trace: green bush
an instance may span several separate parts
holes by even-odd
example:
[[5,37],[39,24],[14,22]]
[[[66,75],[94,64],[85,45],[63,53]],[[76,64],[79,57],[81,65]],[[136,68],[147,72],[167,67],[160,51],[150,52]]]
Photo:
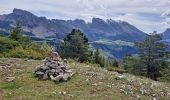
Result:
[[18,42],[10,39],[6,37],[1,37],[0,35],[0,53],[5,52],[3,51],[7,51],[16,47],[17,45],[18,47]]
[[158,78],[159,81],[168,82],[170,82],[170,65],[169,67],[164,69],[160,72],[162,76]]
[[39,45],[34,43],[29,46],[30,47],[24,48],[20,46],[10,50],[9,52],[5,52],[3,56],[6,57],[18,58],[22,58],[37,59],[43,59],[49,55],[53,50],[52,47],[51,47],[47,45],[44,46],[44,43],[43,45]]
[[21,27],[19,22],[17,22],[15,27],[12,29],[11,30],[9,36],[7,37],[0,36],[0,57],[6,57],[21,58],[38,59],[43,59],[49,55],[53,50],[53,48],[51,47],[45,42],[41,44],[35,43],[30,40],[29,37],[23,35],[23,31]]

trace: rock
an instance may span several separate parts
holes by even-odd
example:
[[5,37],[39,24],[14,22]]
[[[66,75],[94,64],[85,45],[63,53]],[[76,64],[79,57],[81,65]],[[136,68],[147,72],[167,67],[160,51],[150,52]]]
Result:
[[55,73],[57,71],[55,69],[51,69],[50,71],[51,73]]
[[141,94],[142,94],[146,93],[145,86],[146,85],[141,85],[140,92],[141,90]]
[[40,65],[35,68],[35,73],[38,78],[44,80],[50,79],[51,80],[57,82],[63,80],[61,81],[66,81],[71,78],[74,73],[72,71],[69,67],[67,63],[66,62],[68,61],[64,60],[64,61],[62,60],[57,52],[53,52],[50,56],[51,57],[46,57],[43,61],[44,63]]
[[156,97],[152,97],[152,100],[157,100]]
[[44,74],[42,79],[45,80],[49,79],[48,78],[48,76],[46,72],[45,74]]
[[74,95],[70,94],[67,95],[70,97],[74,97]]
[[41,68],[40,64],[39,67],[38,65],[35,69],[35,71],[39,71]]
[[55,64],[52,64],[50,65],[47,66],[53,69],[57,68],[57,65]]
[[72,70],[66,70],[67,73],[72,73]]
[[138,99],[142,98],[138,95],[135,97]]
[[6,80],[8,82],[13,82],[15,78],[16,77],[7,77]]
[[122,93],[127,94],[127,93],[124,89],[120,89],[120,93]]
[[91,85],[95,86],[99,86],[98,85],[97,83],[95,83]]
[[68,74],[64,74],[63,76],[63,80],[66,81],[70,78],[70,75]]
[[52,80],[56,82],[58,82],[63,79],[63,75],[59,75],[55,77],[51,75],[50,77],[51,79]]
[[167,93],[168,96],[170,96],[170,93]]
[[86,82],[89,82],[89,79],[86,79]]
[[45,74],[43,73],[45,72],[38,71],[36,73],[37,76]]
[[64,95],[66,95],[68,93],[64,91],[63,92],[59,92],[59,94]]
[[1,64],[0,66],[0,70],[4,69],[8,69],[12,67],[12,65],[10,64]]
[[42,70],[46,70],[51,69],[47,66],[42,66],[41,68]]
[[116,79],[118,80],[125,79],[127,77],[124,75],[117,75]]

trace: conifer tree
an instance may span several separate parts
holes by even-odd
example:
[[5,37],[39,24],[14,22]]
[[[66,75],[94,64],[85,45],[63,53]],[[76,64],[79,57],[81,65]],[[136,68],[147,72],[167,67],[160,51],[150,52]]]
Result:
[[141,58],[141,63],[142,71],[146,72],[147,77],[148,77],[154,80],[158,80],[156,79],[161,76],[161,75],[160,71],[166,67],[167,67],[165,63],[166,63],[167,57],[167,52],[166,50],[167,46],[163,43],[162,39],[162,35],[160,34],[156,34],[155,32],[151,34],[146,37],[144,41],[137,43],[138,48],[139,50],[139,54]]
[[14,28],[10,31],[9,38],[12,40],[16,41],[24,48],[25,48],[30,44],[30,40],[26,35],[25,37],[19,21],[16,21],[16,24]]
[[91,61],[92,53],[89,49],[89,45],[88,40],[84,34],[79,30],[77,29],[73,29],[71,33],[67,35],[67,36],[61,44],[62,54],[65,57],[75,59],[79,59],[77,60],[81,62],[90,61],[90,59]]
[[96,64],[100,64],[101,60],[99,49],[97,49],[94,53],[94,61]]
[[21,22],[17,21],[15,27],[10,31],[9,38],[15,41],[19,41],[22,37],[22,33],[23,33],[21,28],[20,23]]

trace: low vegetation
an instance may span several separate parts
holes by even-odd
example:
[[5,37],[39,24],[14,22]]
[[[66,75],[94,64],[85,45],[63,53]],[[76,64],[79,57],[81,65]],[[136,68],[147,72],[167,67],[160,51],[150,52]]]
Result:
[[6,37],[0,36],[0,57],[4,57],[21,58],[38,59],[43,59],[50,54],[53,50],[53,48],[49,46],[46,42],[39,44],[31,41],[28,37],[23,35],[23,32],[21,28],[19,23],[17,23],[15,28],[13,28],[10,32],[9,36]]
[[[55,84],[55,83],[49,80],[45,81],[38,80],[34,75],[34,70],[36,66],[43,62],[39,60],[17,59],[1,58],[0,61],[2,64],[0,65],[7,65],[6,68],[0,70],[0,96],[1,100],[44,100],[48,99],[53,100],[77,100],[81,99],[92,100],[118,100],[122,99],[123,100],[134,100],[138,99],[145,100],[149,100],[155,98],[159,100],[168,100],[170,91],[170,85],[166,83],[162,83],[158,82],[142,77],[138,77],[128,74],[120,74],[112,71],[108,71],[104,69],[92,64],[88,64],[78,63],[72,60],[69,64],[73,71],[77,73],[69,80],[67,82],[63,82]],[[14,77],[14,80],[9,82],[9,77]]]

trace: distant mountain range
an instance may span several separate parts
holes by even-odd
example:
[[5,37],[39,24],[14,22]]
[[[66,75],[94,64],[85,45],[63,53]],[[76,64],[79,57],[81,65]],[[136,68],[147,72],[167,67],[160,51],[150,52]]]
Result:
[[[57,47],[59,43],[73,28],[77,28],[84,32],[88,39],[89,39],[90,43],[93,48],[99,48],[103,54],[112,58],[116,57],[117,58],[122,58],[127,54],[134,54],[136,53],[136,49],[134,46],[134,42],[140,41],[143,40],[146,35],[146,34],[138,29],[134,26],[126,22],[122,21],[115,21],[111,19],[105,20],[103,20],[99,18],[94,18],[91,20],[93,21],[88,23],[83,20],[79,19],[73,20],[66,20],[52,19],[48,19],[44,17],[39,17],[27,11],[19,9],[14,9],[12,13],[3,15],[0,15],[0,29],[2,34],[6,35],[8,32],[10,28],[14,26],[16,21],[18,20],[20,21],[22,25],[22,29],[24,30],[25,34],[29,36],[34,40],[38,41],[42,41],[45,40],[54,42],[55,46]],[[165,39],[170,39],[170,29],[168,29],[164,36]]]
[[169,28],[164,32],[163,33],[164,35],[163,36],[164,40],[170,41],[170,28]]

